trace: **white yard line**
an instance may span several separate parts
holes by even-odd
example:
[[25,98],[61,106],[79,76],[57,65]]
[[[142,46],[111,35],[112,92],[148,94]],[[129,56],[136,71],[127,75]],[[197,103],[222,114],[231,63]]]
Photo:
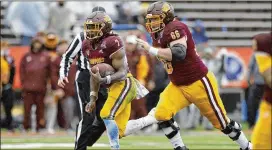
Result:
[[[70,148],[74,147],[74,144],[72,143],[22,143],[20,144],[1,144],[1,149],[29,149],[34,148],[32,149],[37,148]],[[109,145],[107,144],[101,143],[97,143],[92,146],[94,147],[109,147]]]

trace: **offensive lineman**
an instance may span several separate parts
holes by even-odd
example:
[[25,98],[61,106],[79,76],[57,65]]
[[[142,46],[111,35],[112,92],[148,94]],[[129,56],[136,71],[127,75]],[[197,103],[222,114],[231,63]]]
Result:
[[[175,19],[173,6],[166,2],[156,2],[151,4],[148,8],[146,17],[147,21],[146,26],[148,31],[151,35],[153,40],[153,45],[161,48],[156,48],[151,46],[146,42],[138,38],[138,43],[148,52],[153,55],[158,57],[163,62],[168,73],[171,81],[166,88],[160,95],[160,100],[155,110],[155,119],[159,121],[159,125],[171,142],[174,148],[184,147],[184,145],[181,138],[178,138],[179,134],[179,128],[172,117],[180,110],[193,103],[198,107],[203,115],[207,117],[214,127],[220,130],[225,134],[229,136],[232,140],[237,142],[240,146],[242,150],[252,149],[252,144],[247,139],[241,129],[241,125],[227,117],[226,112],[219,94],[215,76],[207,68],[203,63],[197,54],[191,33],[185,24]],[[156,123],[143,118],[138,120],[143,124]]]

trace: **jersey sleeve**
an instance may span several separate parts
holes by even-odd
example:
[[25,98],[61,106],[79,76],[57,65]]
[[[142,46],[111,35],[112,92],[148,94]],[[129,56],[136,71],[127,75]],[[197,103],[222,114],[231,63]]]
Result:
[[256,53],[255,56],[257,65],[258,65],[259,72],[262,73],[263,73],[268,69],[272,67],[271,64],[271,62],[272,60],[270,55],[265,53]]
[[106,47],[106,50],[109,56],[109,58],[111,58],[113,54],[120,50],[124,47],[124,44],[120,37],[116,36],[113,36],[106,39],[106,45],[105,43]]
[[165,41],[169,44],[171,42],[182,38],[187,36],[187,35],[183,26],[182,26],[176,22],[171,23],[169,26],[168,25],[164,32],[164,36],[163,37]]

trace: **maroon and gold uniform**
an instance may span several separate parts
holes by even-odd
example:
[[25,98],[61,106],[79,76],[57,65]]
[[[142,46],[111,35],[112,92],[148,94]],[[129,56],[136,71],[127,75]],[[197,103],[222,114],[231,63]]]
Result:
[[164,29],[156,39],[153,35],[153,41],[154,39],[156,44],[162,48],[168,48],[171,42],[179,39],[185,37],[187,44],[187,50],[185,59],[181,61],[168,61],[162,60],[167,71],[169,75],[171,81],[164,91],[161,93],[160,100],[156,108],[155,118],[162,121],[171,119],[179,110],[193,103],[198,107],[203,115],[207,117],[216,128],[223,130],[229,122],[229,118],[227,118],[225,110],[221,99],[219,95],[216,79],[212,72],[208,72],[207,68],[201,60],[196,51],[194,42],[191,34],[187,26],[183,23],[179,21],[175,20],[166,25]]
[[[116,122],[119,129],[119,134],[121,138],[124,133],[126,126],[130,116],[131,108],[131,102],[136,96],[136,85],[135,80],[131,74],[132,73],[127,73],[127,80],[117,82],[110,84],[109,89],[108,97],[100,113],[101,118],[113,118]],[[103,37],[97,47],[93,49],[91,40],[83,40],[83,51],[84,55],[88,57],[91,67],[97,64],[102,63],[106,63],[112,66],[112,61],[111,56],[116,52],[123,48],[123,43],[120,37],[114,34],[110,34]]]
[[163,32],[161,38],[158,38],[157,40],[153,38],[153,40],[157,41],[160,45],[161,48],[168,48],[170,43],[171,42],[180,38],[185,37],[187,38],[187,52],[186,57],[182,62],[176,61],[169,62],[163,61],[163,62],[168,73],[171,81],[172,82],[176,85],[187,85],[192,83],[200,79],[206,75],[208,71],[207,67],[204,64],[201,60],[196,51],[195,45],[191,34],[187,26],[183,23],[177,20],[175,20],[171,22],[165,27]]
[[[145,41],[138,39],[138,43],[147,51],[151,54],[158,57],[164,64],[166,70],[170,78],[170,82],[161,94],[160,99],[156,107],[153,111],[156,120],[159,121],[159,125],[175,149],[187,149],[180,137],[177,124],[173,118],[176,113],[185,107],[193,103],[198,107],[202,115],[209,119],[215,128],[219,129],[240,145],[241,149],[251,149],[251,144],[247,139],[241,129],[241,125],[235,121],[231,120],[226,116],[226,112],[224,106],[220,97],[216,79],[213,73],[209,71],[201,60],[196,51],[195,44],[191,33],[187,26],[175,18],[174,9],[172,5],[166,2],[162,2],[158,1],[151,4],[147,9],[146,24],[147,31],[153,35],[153,46],[160,48],[155,48],[151,46]],[[153,116],[152,111],[151,114]]]
[[[259,117],[253,131],[252,136],[253,149],[272,149],[272,145],[271,144],[272,140],[271,129],[272,124],[271,120],[272,114],[271,115],[272,108],[271,110],[272,96],[272,89],[267,85],[265,85],[265,93],[264,91],[263,99],[260,105],[259,113]],[[272,67],[271,64],[272,60],[271,33],[266,33],[268,34],[260,34],[254,37],[257,43],[257,50],[258,50],[255,54],[255,56],[259,71],[262,74]]]

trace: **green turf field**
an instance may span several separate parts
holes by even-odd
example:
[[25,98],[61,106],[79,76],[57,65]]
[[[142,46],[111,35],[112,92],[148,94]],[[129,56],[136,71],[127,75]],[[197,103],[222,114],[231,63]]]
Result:
[[[21,135],[22,134],[15,136],[1,136],[1,149],[73,149],[74,137],[71,135]],[[220,132],[218,131],[191,131],[189,132],[183,132],[182,135],[184,143],[191,149],[239,149],[238,145]],[[161,133],[153,135],[135,135],[121,139],[120,141],[121,145],[121,149],[173,149],[164,135]],[[109,149],[107,136],[103,135],[94,147],[88,149]],[[247,135],[249,138],[250,136],[248,133]]]

